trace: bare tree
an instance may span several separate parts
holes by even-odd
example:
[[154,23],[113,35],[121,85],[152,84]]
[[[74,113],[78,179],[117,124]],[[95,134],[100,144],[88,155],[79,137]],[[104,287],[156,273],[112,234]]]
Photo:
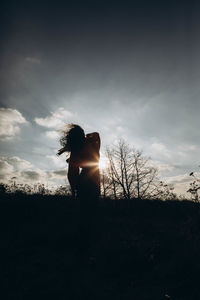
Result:
[[131,186],[130,181],[130,175],[132,178],[132,175],[130,171],[129,173],[131,162],[129,152],[127,146],[124,141],[120,140],[117,146],[112,148],[107,147],[106,151],[106,155],[109,163],[108,172],[108,176],[110,180],[111,188],[113,192],[114,198],[122,197],[126,199],[130,199],[131,192],[130,190]]
[[149,199],[157,199],[165,201],[168,200],[177,200],[178,198],[176,194],[175,192],[174,194],[174,187],[171,185],[169,185],[162,181],[159,181],[158,179],[154,181],[149,192]]
[[190,184],[190,188],[186,191],[191,194],[191,197],[192,201],[197,202],[199,202],[200,198],[199,192],[200,190],[200,180],[194,172],[192,172],[188,175],[190,176],[194,179],[193,180]]
[[149,197],[154,187],[154,183],[157,173],[157,169],[149,165],[149,159],[143,156],[141,151],[136,150],[128,145],[124,140],[120,140],[116,147],[107,147],[106,151],[106,155],[109,163],[107,175],[109,179],[110,185],[114,195],[114,198],[121,197],[127,199],[136,198],[143,199]]
[[108,169],[106,170],[102,170],[101,173],[101,178],[100,176],[101,184],[101,194],[104,199],[108,196],[112,195],[111,194],[112,186],[109,176],[108,178],[108,174],[109,170]]

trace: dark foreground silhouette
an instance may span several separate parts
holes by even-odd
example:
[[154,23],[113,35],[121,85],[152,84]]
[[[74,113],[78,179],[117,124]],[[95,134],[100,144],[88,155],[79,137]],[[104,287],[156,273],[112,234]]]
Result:
[[[79,221],[80,217],[78,203],[68,198],[60,196],[20,195],[7,195],[0,199],[1,261],[1,293],[2,299],[107,299],[130,299],[145,300],[166,299],[195,300],[200,299],[199,277],[200,271],[200,222],[199,205],[187,201],[179,202],[143,201],[132,200],[131,202],[123,201],[100,201],[98,208],[98,214],[95,231],[95,235],[91,239],[88,247],[82,252],[81,245],[83,239],[80,235]],[[3,298],[3,293],[7,294]]]

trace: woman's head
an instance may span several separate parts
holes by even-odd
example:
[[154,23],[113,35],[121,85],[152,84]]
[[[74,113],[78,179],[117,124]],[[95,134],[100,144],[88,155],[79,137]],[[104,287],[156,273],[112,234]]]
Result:
[[79,125],[73,124],[67,124],[66,127],[66,129],[62,131],[62,135],[60,139],[60,143],[66,150],[66,151],[70,152],[74,151],[73,152],[79,151],[83,144],[85,139],[85,135],[84,131]]

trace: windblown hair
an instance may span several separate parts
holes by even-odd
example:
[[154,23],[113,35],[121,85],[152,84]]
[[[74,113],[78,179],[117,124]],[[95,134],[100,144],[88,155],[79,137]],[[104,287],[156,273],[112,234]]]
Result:
[[84,131],[79,125],[73,124],[67,124],[66,127],[66,129],[62,131],[62,135],[60,139],[60,143],[62,147],[63,147],[65,152],[76,152],[80,150],[83,145],[85,139],[85,135]]

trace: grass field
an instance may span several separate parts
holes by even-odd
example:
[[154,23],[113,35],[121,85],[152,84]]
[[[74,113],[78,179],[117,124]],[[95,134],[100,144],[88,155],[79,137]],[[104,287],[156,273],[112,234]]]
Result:
[[199,205],[188,201],[181,202],[144,201],[133,200],[129,202],[125,201],[100,201],[98,208],[98,213],[95,239],[92,238],[88,251],[82,253],[79,222],[80,216],[78,203],[68,198],[61,196],[19,195],[3,195],[0,201],[1,243],[1,299],[90,299],[113,299],[160,300],[164,299],[181,300],[200,299],[199,279],[200,275],[200,214]]

